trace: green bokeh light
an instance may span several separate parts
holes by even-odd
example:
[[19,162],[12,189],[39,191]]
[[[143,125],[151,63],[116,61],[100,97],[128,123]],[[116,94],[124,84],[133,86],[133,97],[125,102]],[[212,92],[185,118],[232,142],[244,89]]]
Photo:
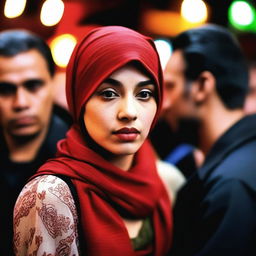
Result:
[[235,28],[239,30],[246,31],[252,31],[256,32],[256,11],[254,7],[252,5],[245,1],[233,1],[228,10],[228,15],[229,23]]

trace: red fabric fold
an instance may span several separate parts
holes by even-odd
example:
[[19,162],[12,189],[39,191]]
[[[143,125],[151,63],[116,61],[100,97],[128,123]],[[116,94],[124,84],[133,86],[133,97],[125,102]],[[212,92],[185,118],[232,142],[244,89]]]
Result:
[[116,69],[133,60],[138,60],[155,80],[159,91],[158,100],[158,110],[161,103],[162,95],[162,78],[158,56],[151,40],[130,29],[119,27],[104,27],[91,31],[77,47],[72,56],[67,72],[67,98],[75,123],[69,131],[66,138],[58,143],[57,157],[50,160],[39,169],[36,176],[46,174],[60,174],[70,177],[77,191],[80,204],[80,213],[83,232],[83,238],[86,249],[86,255],[91,256],[133,256],[148,255],[148,250],[135,252],[133,248],[122,218],[144,219],[150,217],[153,224],[155,237],[150,253],[155,256],[164,256],[169,249],[172,238],[172,221],[170,201],[164,186],[157,173],[155,156],[150,144],[146,141],[135,155],[134,163],[130,171],[124,171],[115,166],[88,147],[79,126],[79,117],[86,101],[103,80],[109,76]]

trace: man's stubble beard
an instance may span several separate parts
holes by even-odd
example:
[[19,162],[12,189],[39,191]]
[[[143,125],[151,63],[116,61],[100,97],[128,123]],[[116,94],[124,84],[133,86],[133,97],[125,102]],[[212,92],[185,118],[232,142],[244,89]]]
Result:
[[33,132],[28,134],[18,134],[18,132],[14,130],[19,128],[12,128],[12,122],[9,122],[5,131],[6,136],[7,136],[17,145],[23,145],[29,143],[37,138],[43,131],[43,125],[38,123],[37,126],[39,126],[37,130]]
[[27,135],[16,135],[14,134],[10,135],[13,141],[15,141],[15,143],[19,145],[28,143],[34,140],[40,135],[41,131],[39,131],[33,134]]

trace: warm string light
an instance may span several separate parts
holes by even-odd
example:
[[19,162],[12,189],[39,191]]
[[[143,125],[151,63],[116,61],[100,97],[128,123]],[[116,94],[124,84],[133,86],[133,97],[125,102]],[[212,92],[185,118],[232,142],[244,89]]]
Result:
[[26,0],[6,0],[4,8],[4,13],[5,17],[10,18],[15,18],[21,15],[24,11],[26,4]]
[[181,14],[183,18],[189,22],[194,23],[202,23],[206,21],[208,16],[207,7],[203,0],[183,0],[181,7]]
[[46,0],[41,8],[40,19],[43,25],[48,26],[53,26],[57,24],[61,19],[63,15],[64,11],[64,4],[62,0]]
[[73,35],[69,34],[63,34],[59,36],[53,39],[53,40],[50,44],[51,51],[55,62],[57,66],[64,68],[66,67],[71,55],[74,48],[77,42],[77,40]]

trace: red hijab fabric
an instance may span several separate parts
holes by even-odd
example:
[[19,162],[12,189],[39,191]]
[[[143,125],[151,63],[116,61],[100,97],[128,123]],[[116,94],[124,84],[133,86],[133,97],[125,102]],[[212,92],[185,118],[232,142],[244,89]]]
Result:
[[154,43],[151,39],[125,27],[113,26],[107,26],[92,30],[75,48],[72,55],[67,68],[66,79],[66,91],[68,107],[76,123],[79,120],[84,104],[102,82],[119,68],[132,61],[137,61],[141,63],[155,81],[158,91],[158,111],[156,116],[158,116],[162,104],[163,92],[162,71],[158,55]]
[[[79,118],[88,99],[101,83],[105,79],[115,70],[134,60],[140,62],[154,79],[158,90],[158,111],[156,117],[159,113],[162,97],[162,73],[158,56],[152,40],[130,29],[117,26],[108,26],[94,29],[76,46],[69,63],[67,70],[67,81],[66,88],[69,107],[74,120],[74,124],[67,134],[66,138],[58,143],[58,150],[56,158],[50,160],[39,169],[36,176],[44,174],[58,174],[70,177],[77,191],[80,205],[81,224],[83,229],[83,238],[79,241],[84,241],[86,250],[86,256],[131,256],[148,255],[161,256],[166,255],[172,241],[172,219],[170,202],[166,191],[157,173],[154,153],[149,143],[146,141],[135,155],[134,166],[128,171],[124,171],[115,166],[87,146],[79,125]],[[152,246],[140,251],[134,251],[128,233],[121,216],[124,218],[143,219],[150,217],[154,230],[154,242]]]

